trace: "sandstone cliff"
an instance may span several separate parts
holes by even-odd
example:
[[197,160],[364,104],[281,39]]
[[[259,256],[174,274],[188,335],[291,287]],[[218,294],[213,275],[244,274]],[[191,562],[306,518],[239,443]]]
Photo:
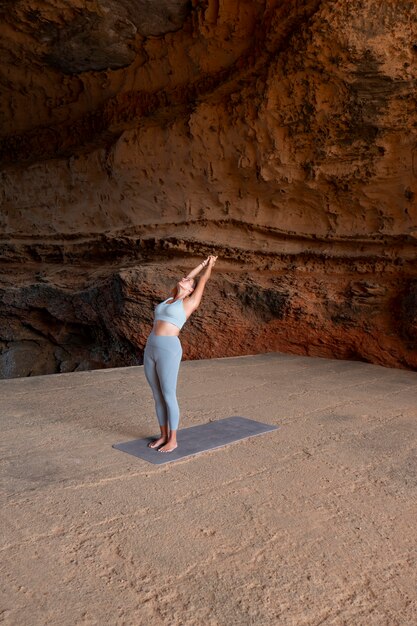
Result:
[[140,363],[154,304],[168,293],[176,279],[208,253],[219,254],[216,272],[207,288],[202,309],[191,318],[182,334],[185,358],[204,358],[280,350],[295,353],[361,359],[391,366],[417,368],[417,6],[414,2],[382,0],[226,1],[77,0],[0,0],[0,161],[2,279],[0,285],[0,369],[3,377]]

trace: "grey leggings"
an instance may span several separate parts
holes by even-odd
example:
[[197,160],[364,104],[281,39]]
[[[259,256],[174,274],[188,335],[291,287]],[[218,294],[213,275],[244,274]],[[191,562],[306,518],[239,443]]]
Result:
[[158,420],[160,426],[169,425],[170,430],[177,430],[179,422],[179,408],[176,395],[176,389],[178,373],[182,355],[182,349],[180,341],[177,336],[158,336],[151,333],[148,338],[144,353],[144,369],[146,378],[151,388],[155,402],[155,407]]

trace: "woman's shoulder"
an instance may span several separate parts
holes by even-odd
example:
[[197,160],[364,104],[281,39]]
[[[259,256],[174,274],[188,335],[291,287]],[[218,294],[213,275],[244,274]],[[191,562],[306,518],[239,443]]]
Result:
[[157,302],[159,303],[155,306],[158,306],[168,303],[168,302],[171,298],[171,296],[170,296],[164,300]]
[[193,296],[189,296],[185,298],[182,300],[184,307],[188,313],[189,314],[196,310],[197,307],[195,302],[192,297]]

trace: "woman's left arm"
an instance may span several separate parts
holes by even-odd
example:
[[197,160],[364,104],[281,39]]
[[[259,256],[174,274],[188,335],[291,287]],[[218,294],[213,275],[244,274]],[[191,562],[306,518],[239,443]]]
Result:
[[198,284],[194,291],[188,299],[187,297],[187,304],[191,309],[189,314],[197,309],[201,301],[205,286],[211,274],[212,269],[217,259],[217,256],[209,256],[207,260],[206,270],[205,271],[199,280]]
[[202,262],[195,268],[190,272],[188,274],[186,277],[187,278],[193,278],[197,276],[202,270],[203,269],[207,266],[209,258],[208,260],[208,258]]

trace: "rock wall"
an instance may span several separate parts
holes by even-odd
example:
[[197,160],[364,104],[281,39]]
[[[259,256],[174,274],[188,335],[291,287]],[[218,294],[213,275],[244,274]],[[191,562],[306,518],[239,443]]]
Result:
[[185,359],[277,351],[364,360],[396,367],[417,368],[417,107],[417,6],[414,2],[358,0],[281,2],[253,1],[161,2],[105,1],[20,0],[0,3],[0,83],[1,87],[0,170],[2,278],[0,284],[0,374],[7,377],[140,363],[154,304],[168,293],[178,277],[210,252],[220,256],[200,310],[190,319],[182,333]]

